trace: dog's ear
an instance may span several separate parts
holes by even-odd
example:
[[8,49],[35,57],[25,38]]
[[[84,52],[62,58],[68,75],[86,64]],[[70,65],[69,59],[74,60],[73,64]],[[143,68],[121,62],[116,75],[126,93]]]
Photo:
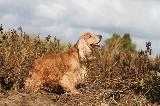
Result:
[[87,46],[85,40],[83,39],[79,39],[77,43],[78,52],[80,60],[81,61],[85,61],[86,60],[85,53],[85,46]]
[[89,46],[91,46],[87,44],[84,39],[81,38],[81,40],[80,38],[77,44],[78,52],[80,61],[86,61],[89,59],[87,59],[90,55],[92,52]]

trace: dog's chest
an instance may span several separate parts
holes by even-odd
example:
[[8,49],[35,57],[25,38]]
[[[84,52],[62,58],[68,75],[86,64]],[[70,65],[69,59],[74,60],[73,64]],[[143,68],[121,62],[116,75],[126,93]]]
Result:
[[86,68],[83,64],[79,69],[75,70],[74,75],[76,76],[77,82],[83,82],[87,74]]

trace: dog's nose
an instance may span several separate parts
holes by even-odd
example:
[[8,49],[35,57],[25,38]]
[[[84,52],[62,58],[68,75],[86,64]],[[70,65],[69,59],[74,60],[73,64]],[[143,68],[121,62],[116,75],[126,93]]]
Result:
[[101,40],[102,36],[100,35],[97,35]]

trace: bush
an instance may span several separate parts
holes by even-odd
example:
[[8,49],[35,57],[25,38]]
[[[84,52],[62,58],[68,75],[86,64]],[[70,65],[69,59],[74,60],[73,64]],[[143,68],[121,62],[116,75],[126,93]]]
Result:
[[7,32],[9,33],[1,34],[0,35],[0,71],[1,87],[1,91],[15,89],[13,90],[18,90],[23,88],[25,80],[29,73],[29,71],[34,60],[42,56],[43,55],[48,54],[52,52],[56,52],[55,53],[63,51],[66,49],[67,49],[67,44],[60,44],[60,41],[55,37],[53,41],[49,40],[51,39],[42,40],[37,36],[30,36],[26,34],[18,34],[15,32]]
[[[125,45],[121,37],[115,36],[112,40],[108,40],[102,48],[94,50],[94,54],[98,60],[90,62],[87,66],[88,75],[86,79],[86,83],[77,85],[77,88],[83,93],[79,96],[73,95],[69,96],[65,95],[56,97],[56,104],[67,105],[78,103],[75,105],[82,103],[91,105],[97,104],[101,104],[98,102],[105,102],[110,105],[117,104],[121,104],[132,105],[134,100],[134,105],[139,105],[139,102],[143,102],[143,104],[148,103],[148,101],[144,102],[144,98],[140,98],[143,96],[150,100],[151,102],[155,103],[155,102],[159,103],[160,99],[160,74],[159,76],[160,68],[160,57],[155,58],[151,58],[146,51],[149,49],[135,53],[135,45],[131,44],[131,40],[129,37],[129,44],[126,41]],[[44,41],[37,36],[33,36],[22,33],[18,34],[17,32],[13,31],[11,32],[1,33],[0,36],[0,88],[1,92],[11,91],[15,90],[18,91],[24,88],[25,81],[29,74],[33,61],[38,58],[46,54],[63,52],[72,46],[71,44],[61,43],[56,37],[52,40],[50,34]],[[124,49],[124,45],[127,48],[131,48],[129,49]],[[128,98],[131,94],[132,98]],[[130,45],[131,46],[126,46],[126,45]]]
[[95,54],[98,58],[96,62],[92,62],[89,67],[88,83],[88,86],[90,86],[90,92],[97,94],[98,97],[109,98],[113,98],[116,100],[120,100],[121,96],[125,94],[127,94],[134,90],[135,94],[135,95],[140,94],[145,96],[154,103],[160,101],[159,95],[160,97],[159,82],[159,77],[155,76],[153,77],[155,78],[149,78],[151,77],[157,73],[160,69],[160,64],[157,62],[159,62],[158,58],[156,61],[155,59],[150,57],[148,53],[144,50],[145,51],[141,51],[136,54],[131,51],[127,50],[121,49],[123,45],[123,42],[121,42],[121,38],[117,38],[111,42],[108,42],[104,47],[99,50],[97,50]]

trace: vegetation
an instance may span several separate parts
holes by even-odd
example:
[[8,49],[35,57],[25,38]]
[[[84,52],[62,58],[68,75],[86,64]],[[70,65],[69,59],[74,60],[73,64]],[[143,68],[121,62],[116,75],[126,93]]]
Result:
[[31,68],[33,61],[41,56],[54,52],[56,53],[64,51],[71,47],[71,43],[63,44],[55,37],[52,41],[49,35],[44,41],[37,36],[26,35],[23,31],[18,32],[18,31],[13,30],[9,32],[4,32],[0,34],[0,95],[0,105],[9,105],[9,103],[14,103],[19,106],[26,105],[50,105],[65,106],[63,105],[74,106],[78,105],[85,106],[116,105],[125,106],[123,105],[129,106],[133,105],[137,106],[142,105],[158,105],[160,102],[160,58],[150,58],[148,51],[150,46],[147,46],[147,50],[142,50],[136,53],[136,46],[132,42],[132,40],[129,34],[125,34],[122,36],[114,33],[112,38],[106,40],[106,41],[102,48],[95,50],[94,54],[98,59],[87,65],[88,73],[85,84],[81,84],[77,85],[77,89],[81,90],[81,95],[69,95],[65,94],[61,95],[58,95],[53,92],[45,91],[44,90],[38,93],[26,94],[24,90],[24,84],[27,77]]
[[39,40],[41,39],[37,36],[30,36],[26,34],[21,35],[14,31],[10,31],[12,32],[7,32],[3,34],[0,34],[0,71],[1,87],[1,91],[8,90],[18,90],[22,88],[23,88],[24,83],[27,76],[31,67],[33,61],[39,57],[50,53],[52,52],[59,53],[57,52],[62,52],[70,46],[69,44],[60,44],[60,40],[59,40],[55,37],[52,42],[49,37],[50,36],[46,37],[46,40]]
[[114,33],[112,37],[112,38],[106,40],[106,44],[111,43],[109,42],[114,42],[114,41],[119,39],[119,40],[121,43],[122,44],[121,49],[124,50],[128,50],[134,53],[136,52],[136,46],[132,41],[131,36],[130,38],[130,34],[127,33],[122,36],[116,33]]

